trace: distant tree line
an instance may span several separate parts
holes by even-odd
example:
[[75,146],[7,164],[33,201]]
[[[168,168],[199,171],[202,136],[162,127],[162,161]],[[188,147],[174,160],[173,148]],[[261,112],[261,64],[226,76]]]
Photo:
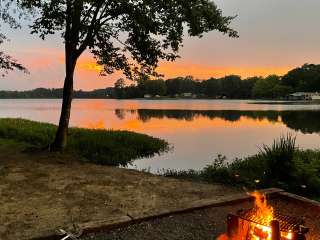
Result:
[[[289,94],[295,92],[320,92],[320,65],[310,64],[306,64],[301,67],[293,69],[283,76],[271,75],[264,77],[251,77],[243,79],[239,76],[235,75],[231,75],[220,78],[212,78],[205,80],[201,80],[195,79],[191,76],[174,78],[165,80],[161,79],[150,80],[146,75],[142,77],[133,84],[126,87],[125,80],[121,78],[117,80],[113,88],[99,89],[91,91],[84,91],[80,90],[74,92],[74,98],[117,98],[121,99],[132,98],[142,98],[146,95],[154,96],[180,97],[187,93],[192,94],[198,98],[216,98],[239,99],[254,99],[258,98],[267,99],[278,99],[286,97]],[[0,91],[0,98],[61,98],[63,93],[62,89],[51,89],[39,88],[34,90],[18,92],[19,91]]]
[[[61,99],[63,95],[63,89],[55,89],[37,88],[37,89],[26,91],[0,91],[0,98],[5,99],[12,99],[10,98],[17,99],[30,98]],[[111,96],[113,92],[113,88],[107,88],[105,89],[99,89],[91,91],[84,91],[80,90],[78,91],[74,91],[74,97],[77,98],[107,98]]]
[[310,64],[306,64],[301,67],[296,68],[290,71],[285,76],[270,75],[266,77],[251,77],[244,79],[236,75],[231,75],[220,78],[212,78],[205,80],[194,79],[192,76],[180,77],[164,80],[163,79],[151,80],[146,77],[139,80],[136,85],[125,86],[123,79],[119,79],[115,85],[114,98],[137,98],[142,97],[147,94],[154,96],[158,95],[171,97],[180,96],[187,92],[195,95],[200,98],[217,98],[240,99],[250,99],[254,98],[275,99],[284,98],[289,94],[295,92],[316,92],[320,91],[320,65]]

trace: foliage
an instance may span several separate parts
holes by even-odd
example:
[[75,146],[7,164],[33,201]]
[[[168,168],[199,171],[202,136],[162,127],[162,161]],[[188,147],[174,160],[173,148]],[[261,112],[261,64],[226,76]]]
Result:
[[118,98],[124,98],[125,94],[125,80],[122,78],[120,78],[115,82],[114,87],[115,93]]
[[65,76],[62,106],[58,129],[54,140],[50,147],[50,151],[61,151],[67,147],[67,133],[70,119],[71,105],[73,97],[74,75],[78,59],[88,49],[102,67],[101,75],[110,74],[121,70],[127,78],[132,79],[145,75],[159,76],[155,71],[160,60],[173,61],[178,57],[178,51],[183,41],[183,37],[186,32],[191,36],[201,37],[204,33],[215,30],[232,37],[238,37],[237,32],[229,27],[233,17],[223,17],[221,10],[210,0],[178,0],[174,1],[160,0],[156,1],[144,0],[137,1],[89,0],[17,0],[21,7],[34,10],[35,19],[31,25],[32,32],[44,39],[51,34],[61,33],[65,49]]
[[196,81],[194,81],[193,77],[189,76],[185,77],[181,77],[170,79],[169,78],[166,82],[167,91],[167,95],[174,96],[175,94],[190,93],[195,93],[196,91]]
[[238,94],[237,94],[241,84],[241,77],[235,75],[231,75],[225,77],[220,80],[221,82],[221,89],[222,95],[227,97],[228,98],[237,98]]
[[[22,71],[26,73],[28,73],[28,72],[25,67],[21,64],[15,59],[1,51],[0,52],[0,64],[1,76],[4,77],[8,72],[9,71],[17,70]],[[0,40],[0,45],[1,43],[1,38]]]
[[153,95],[153,96],[158,95],[162,96],[166,94],[166,85],[164,80],[160,79],[156,80],[154,80],[146,81],[144,82],[144,86],[146,93]]
[[115,82],[114,87],[116,89],[121,89],[125,87],[125,80],[122,78],[120,78]]
[[253,189],[272,187],[279,187],[292,192],[306,196],[316,198],[320,198],[320,151],[316,150],[301,150],[295,146],[295,137],[288,135],[275,140],[272,146],[264,146],[258,154],[241,159],[236,159],[229,163],[226,158],[220,155],[215,159],[214,163],[199,171],[190,170],[188,171],[177,171],[173,170],[163,171],[162,174],[166,176],[171,177],[216,183],[217,182],[234,185],[243,186]]
[[284,85],[289,86],[298,91],[315,92],[320,91],[320,65],[310,64],[305,64],[301,67],[299,67],[294,69],[290,71],[285,75],[283,76],[282,81]]
[[281,79],[279,76],[275,75],[270,75],[264,79],[262,78],[257,81],[256,82],[253,87],[252,92],[253,96],[257,98],[277,98],[284,97],[291,92],[292,92],[292,88],[291,87],[282,85]]
[[[90,161],[98,164],[111,165],[120,165],[125,166],[133,160],[139,158],[152,156],[168,150],[168,144],[163,140],[155,138],[142,134],[126,131],[102,130],[93,130],[77,128],[70,128],[69,133],[69,144],[66,150],[67,152],[76,153],[86,158]],[[56,130],[56,126],[51,124],[37,122],[21,119],[0,119],[0,138],[2,138],[27,143],[39,148],[43,147],[51,143]]]
[[261,158],[267,159],[267,164],[265,174],[265,181],[270,183],[271,185],[274,184],[274,181],[278,181],[278,183],[287,183],[292,181],[292,177],[291,175],[294,170],[294,163],[293,161],[296,150],[296,138],[288,134],[286,137],[282,136],[278,139],[274,140],[273,144],[271,146],[263,145],[260,151]]
[[171,61],[178,57],[177,53],[183,41],[184,28],[186,28],[189,35],[201,37],[203,33],[216,30],[235,38],[238,33],[229,27],[231,20],[235,17],[225,17],[212,1],[206,0],[151,1],[147,0],[140,1],[86,0],[69,1],[61,0],[39,0],[35,1],[25,0],[19,0],[22,7],[35,9],[37,17],[31,26],[32,32],[44,39],[48,34],[61,33],[74,58],[78,58],[86,49],[90,49],[91,53],[96,57],[98,63],[103,66],[103,74],[112,73],[116,70],[121,70],[131,79],[141,66],[144,74],[155,74],[155,69],[160,59]]
[[[54,99],[58,98],[61,99],[63,95],[63,89],[53,89],[37,88],[37,89],[26,91],[0,91],[0,98],[8,99],[13,98],[18,98],[16,99],[25,98],[49,99]],[[108,98],[115,94],[114,93],[113,88],[108,88],[104,89],[100,89],[89,91],[85,91],[79,90],[74,92],[73,94],[75,98]]]
[[[145,74],[140,77],[135,85],[125,86],[125,79],[119,79],[116,83],[114,88],[98,89],[90,92],[78,91],[74,91],[74,97],[79,98],[141,98],[146,94],[166,96],[174,97],[176,94],[180,95],[184,93],[191,93],[195,94],[200,98],[221,98],[224,96],[231,99],[245,99],[258,98],[277,99],[284,98],[291,93],[302,89],[296,88],[288,80],[288,76],[293,76],[292,71],[297,72],[294,69],[282,78],[275,75],[271,75],[265,78],[261,77],[250,77],[242,80],[239,76],[232,75],[221,78],[210,78],[206,80],[201,80],[195,79],[191,76],[184,77],[180,77],[164,80],[156,78],[152,80]],[[16,92],[4,91],[0,91],[0,98],[62,98],[62,89],[46,89],[40,88],[30,91]],[[308,86],[308,90],[315,92],[319,88],[315,85],[313,86]],[[304,65],[304,72],[313,71],[312,68],[308,68]],[[310,84],[306,79],[304,86]],[[307,77],[310,75],[306,73]],[[319,78],[320,80],[320,71]]]
[[[165,95],[170,96],[180,95],[183,93],[192,93],[198,95],[198,97],[219,98],[225,97],[229,99],[248,99],[255,98],[278,99],[284,99],[291,93],[298,91],[309,91],[314,92],[319,91],[320,75],[320,65],[308,64],[304,64],[301,68],[297,68],[290,71],[286,75],[282,77],[275,75],[270,75],[266,77],[251,77],[244,79],[235,75],[231,75],[220,78],[210,78],[206,80],[201,80],[195,79],[191,76],[168,79],[165,82],[167,91]],[[139,90],[136,97],[140,97],[144,94],[150,93],[147,89],[143,88],[143,84],[138,84]],[[141,82],[145,83],[151,79],[146,79]],[[125,92],[123,98],[127,98]]]
[[[18,15],[17,18],[21,17],[23,15],[17,13],[17,9],[13,10],[15,11],[10,11],[11,9],[16,7],[15,6],[12,0],[4,0],[0,1],[0,27],[4,24],[3,23],[8,25],[10,28],[15,29],[20,28],[20,26],[17,20],[13,15],[13,14]],[[4,52],[0,51],[0,71],[1,76],[5,76],[8,72],[8,71],[19,70],[28,73],[27,69],[15,59],[8,55]],[[0,45],[4,43],[4,41],[8,40],[6,36],[2,33],[0,28],[0,31]]]
[[209,97],[221,96],[221,88],[220,81],[214,78],[211,78],[203,82],[202,83],[202,93]]

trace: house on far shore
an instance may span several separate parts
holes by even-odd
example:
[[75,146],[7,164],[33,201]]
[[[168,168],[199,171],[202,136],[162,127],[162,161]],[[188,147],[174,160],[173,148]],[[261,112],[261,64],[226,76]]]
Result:
[[289,100],[320,100],[320,96],[318,92],[297,92],[290,94],[288,97]]
[[146,99],[152,98],[152,95],[148,94],[144,94],[144,98],[148,98]]
[[182,93],[183,98],[184,97],[191,98],[193,94],[191,93]]
[[319,101],[320,101],[320,94],[318,93],[316,94],[315,94],[311,96],[312,100]]

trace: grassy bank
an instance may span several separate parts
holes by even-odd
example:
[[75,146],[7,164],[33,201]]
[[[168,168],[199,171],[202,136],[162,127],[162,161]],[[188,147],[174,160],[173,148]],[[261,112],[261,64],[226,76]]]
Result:
[[[80,155],[95,163],[109,165],[118,166],[120,165],[125,166],[132,160],[143,157],[150,157],[168,150],[168,143],[163,140],[146,135],[127,131],[105,130],[96,130],[76,128],[70,128],[69,132],[68,145],[66,152],[75,153]],[[21,119],[0,119],[0,138],[25,143],[40,148],[46,146],[53,141],[56,129],[56,126],[51,124],[37,122]]]
[[291,136],[286,136],[275,140],[272,146],[263,146],[260,150],[258,154],[241,159],[235,159],[230,164],[224,156],[219,155],[215,160],[213,164],[209,165],[200,171],[188,170],[190,171],[183,171],[169,170],[164,172],[163,175],[171,177],[195,180],[200,181],[229,184],[232,185],[244,186],[250,189],[255,189],[273,187],[278,187],[294,193],[295,193],[320,200],[320,151],[316,150],[303,150],[298,148],[295,142],[295,138]]

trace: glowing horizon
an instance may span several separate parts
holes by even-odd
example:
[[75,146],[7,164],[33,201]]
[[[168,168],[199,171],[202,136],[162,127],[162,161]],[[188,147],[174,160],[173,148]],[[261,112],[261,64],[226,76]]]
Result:
[[[320,32],[316,31],[320,16],[317,11],[320,7],[320,0],[309,0],[302,5],[299,0],[271,0],[267,1],[247,0],[240,1],[236,0],[214,0],[222,10],[225,15],[239,15],[230,25],[240,33],[240,39],[231,39],[217,32],[206,33],[202,39],[185,37],[183,45],[179,53],[181,57],[175,62],[160,62],[158,72],[164,74],[165,79],[174,77],[191,75],[198,79],[207,79],[211,77],[221,77],[234,74],[244,78],[254,76],[266,76],[272,74],[283,75],[291,69],[307,63],[320,63],[320,44]],[[1,45],[4,50],[25,65],[32,74],[26,75],[17,72],[11,73],[4,78],[0,80],[0,90],[27,90],[39,87],[52,88],[62,88],[64,78],[64,63],[63,42],[59,35],[50,36],[44,42],[35,35],[30,35],[27,27],[16,31],[3,27],[2,29],[12,41]],[[113,86],[114,82],[122,76],[119,72],[105,77],[98,76],[102,66],[97,66],[92,56],[86,52],[79,60],[75,76],[75,89],[89,90]]]

